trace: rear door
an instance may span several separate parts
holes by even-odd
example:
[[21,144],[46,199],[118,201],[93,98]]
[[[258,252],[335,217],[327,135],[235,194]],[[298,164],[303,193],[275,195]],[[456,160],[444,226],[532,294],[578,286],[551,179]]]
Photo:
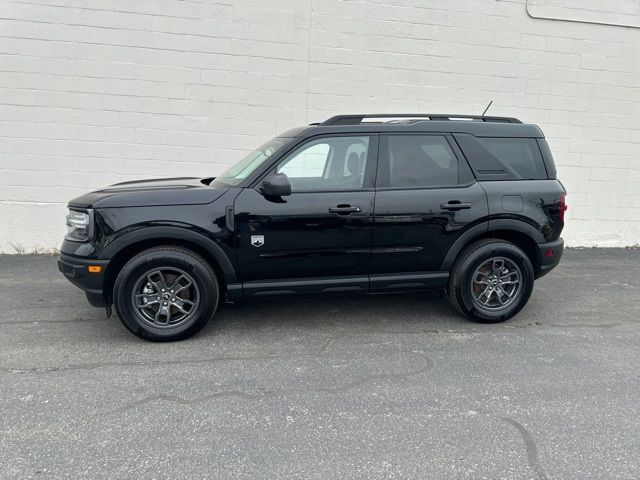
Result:
[[[451,246],[468,227],[488,215],[486,193],[475,180],[455,141],[449,135],[420,133],[400,133],[380,135],[380,150],[375,203],[371,266],[371,290],[386,290],[410,286],[441,286],[430,284],[433,275],[420,275],[438,270]],[[446,273],[441,273],[441,277],[446,281]]]
[[[255,188],[244,188],[235,201],[235,220],[239,242],[237,256],[243,282],[255,282],[250,284],[245,283],[245,293],[252,294],[288,290],[292,291],[367,290],[373,218],[374,185],[377,154],[377,135],[335,135],[310,138],[283,158],[271,171],[286,174],[292,186],[292,195],[275,199],[262,196],[259,183]],[[287,280],[287,285],[275,285],[283,279]]]

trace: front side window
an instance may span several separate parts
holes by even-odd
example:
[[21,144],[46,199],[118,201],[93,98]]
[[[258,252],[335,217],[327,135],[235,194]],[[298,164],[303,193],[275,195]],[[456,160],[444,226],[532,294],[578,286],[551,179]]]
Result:
[[387,154],[389,169],[389,187],[396,187],[414,188],[448,186],[459,184],[459,165],[458,160],[444,136],[432,135],[388,135],[387,140]]
[[330,151],[330,147],[328,143],[321,142],[313,144],[299,152],[282,166],[278,172],[286,174],[289,178],[322,178]]
[[280,163],[277,167],[277,172],[286,174],[292,186],[292,191],[315,191],[361,189],[364,184],[366,162],[369,145],[369,136],[338,136],[336,137],[326,137],[310,141],[297,149]]

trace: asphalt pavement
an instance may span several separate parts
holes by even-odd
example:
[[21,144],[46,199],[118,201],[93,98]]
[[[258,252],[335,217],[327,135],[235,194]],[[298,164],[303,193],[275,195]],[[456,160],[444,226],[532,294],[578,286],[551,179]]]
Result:
[[529,304],[515,319],[499,325],[477,325],[459,316],[437,293],[283,298],[223,305],[213,322],[194,338],[177,343],[152,344],[132,336],[117,320],[88,305],[83,294],[58,273],[54,256],[0,256],[0,479],[184,478],[363,479],[640,479],[640,250],[587,249],[567,251],[559,268],[537,282]]

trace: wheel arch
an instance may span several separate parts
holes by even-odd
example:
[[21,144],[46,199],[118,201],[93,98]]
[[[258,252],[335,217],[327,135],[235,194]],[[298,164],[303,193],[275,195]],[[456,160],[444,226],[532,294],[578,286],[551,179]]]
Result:
[[188,249],[201,256],[212,268],[218,278],[223,297],[234,297],[239,285],[236,273],[232,263],[222,248],[212,240],[199,233],[175,227],[148,227],[124,235],[108,245],[102,251],[99,257],[110,260],[105,272],[103,292],[106,303],[111,304],[113,300],[113,288],[116,278],[123,267],[132,257],[146,249],[166,245],[179,246]]
[[464,248],[471,243],[486,238],[492,238],[504,240],[514,244],[523,250],[527,255],[532,264],[535,273],[538,274],[540,269],[540,252],[537,245],[545,241],[542,234],[530,224],[517,220],[503,220],[491,220],[475,226],[470,229],[461,236],[453,245],[450,249],[441,266],[441,270],[449,271]]

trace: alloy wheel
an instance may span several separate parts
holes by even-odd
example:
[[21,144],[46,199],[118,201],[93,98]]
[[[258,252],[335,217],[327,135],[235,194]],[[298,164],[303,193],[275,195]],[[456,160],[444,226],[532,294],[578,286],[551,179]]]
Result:
[[522,273],[520,269],[516,263],[510,259],[505,257],[493,257],[482,263],[475,271],[471,279],[471,292],[474,303],[480,308],[495,311],[507,308],[515,301],[521,291]]
[[144,321],[156,327],[163,328],[175,327],[188,321],[196,313],[200,299],[200,291],[194,279],[187,273],[180,269],[172,267],[154,268],[140,276],[133,289],[131,298],[136,314]]

